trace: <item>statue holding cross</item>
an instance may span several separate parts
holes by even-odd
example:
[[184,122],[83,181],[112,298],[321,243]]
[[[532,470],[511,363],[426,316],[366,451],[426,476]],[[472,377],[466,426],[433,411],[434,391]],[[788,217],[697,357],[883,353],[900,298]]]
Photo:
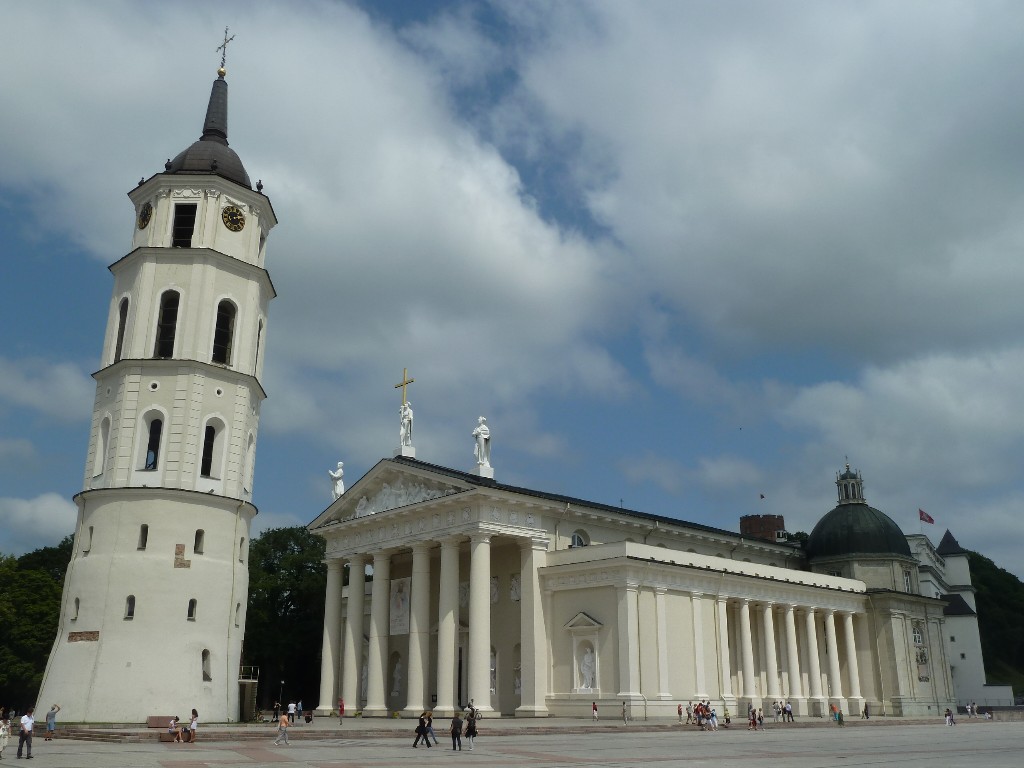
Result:
[[416,381],[408,377],[407,369],[403,369],[403,380],[394,387],[402,389],[402,404],[400,408],[400,448],[412,447],[413,423],[413,411],[411,407],[411,403],[406,399],[406,386]]

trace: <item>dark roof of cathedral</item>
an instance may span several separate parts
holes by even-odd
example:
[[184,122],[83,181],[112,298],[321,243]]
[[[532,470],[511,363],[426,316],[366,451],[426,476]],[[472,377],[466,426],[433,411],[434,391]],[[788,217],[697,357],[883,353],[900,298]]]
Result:
[[[413,467],[418,467],[456,479],[470,484],[548,500],[640,518],[652,522],[662,522],[677,526],[683,526],[724,536],[735,539],[740,538],[771,546],[785,546],[754,537],[742,535],[736,532],[705,525],[633,510],[549,492],[503,484],[492,479],[407,457],[397,456],[384,460]],[[798,556],[800,551],[792,547],[793,555]]]
[[251,189],[251,182],[236,152],[229,147],[227,139],[228,93],[226,79],[220,74],[213,84],[201,138],[176,156],[165,165],[165,172],[173,174],[210,174],[222,177]]
[[947,528],[936,550],[937,554],[944,556],[966,554],[968,553],[958,542]]
[[976,615],[976,613],[965,600],[961,594],[955,593],[942,595],[942,599],[948,603],[943,610],[944,615],[949,616],[957,616]]
[[848,503],[840,504],[824,516],[816,525],[810,534],[805,548],[809,558],[848,556],[859,554],[888,554],[912,557],[909,546],[903,533],[897,524],[882,512],[862,502]]

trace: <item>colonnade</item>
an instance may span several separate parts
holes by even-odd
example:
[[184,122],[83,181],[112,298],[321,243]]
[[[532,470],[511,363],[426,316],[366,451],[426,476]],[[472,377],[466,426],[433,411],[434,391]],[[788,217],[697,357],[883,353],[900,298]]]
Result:
[[[358,709],[362,684],[362,638],[369,637],[366,665],[366,703],[361,710],[364,718],[389,714],[386,669],[389,657],[391,564],[397,552],[412,551],[407,662],[405,668],[403,714],[414,716],[427,708],[444,717],[457,709],[455,661],[458,653],[460,609],[460,550],[468,537],[469,563],[467,692],[477,709],[491,711],[491,533],[484,531],[409,544],[405,547],[349,555],[328,560],[320,703],[317,709],[327,713],[336,707],[335,695],[344,700],[349,714]],[[520,539],[521,703],[518,714],[545,715],[547,643],[540,617],[540,585],[536,570],[543,565],[547,539]],[[433,686],[429,682],[431,559],[439,547],[436,680]],[[364,626],[365,569],[373,565],[368,626]],[[345,616],[341,621],[343,561],[347,561],[349,578]],[[339,654],[341,675],[340,691],[337,679]]]

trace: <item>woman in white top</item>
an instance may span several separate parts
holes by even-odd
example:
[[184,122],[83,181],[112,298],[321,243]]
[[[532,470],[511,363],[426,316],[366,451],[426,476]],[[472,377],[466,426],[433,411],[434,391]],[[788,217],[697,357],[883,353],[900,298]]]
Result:
[[196,734],[198,726],[199,715],[196,709],[192,709],[191,715],[192,715],[189,728],[190,730],[190,743],[194,743],[196,739]]

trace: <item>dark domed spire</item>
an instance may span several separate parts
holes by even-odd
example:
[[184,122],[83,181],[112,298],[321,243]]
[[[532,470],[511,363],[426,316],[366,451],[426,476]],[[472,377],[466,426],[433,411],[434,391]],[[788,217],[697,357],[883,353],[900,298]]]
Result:
[[239,157],[228,145],[227,135],[228,115],[228,90],[225,78],[225,71],[222,66],[218,71],[218,77],[213,84],[206,114],[201,138],[173,159],[166,168],[166,173],[177,174],[213,174],[227,179],[251,189],[250,180]]

